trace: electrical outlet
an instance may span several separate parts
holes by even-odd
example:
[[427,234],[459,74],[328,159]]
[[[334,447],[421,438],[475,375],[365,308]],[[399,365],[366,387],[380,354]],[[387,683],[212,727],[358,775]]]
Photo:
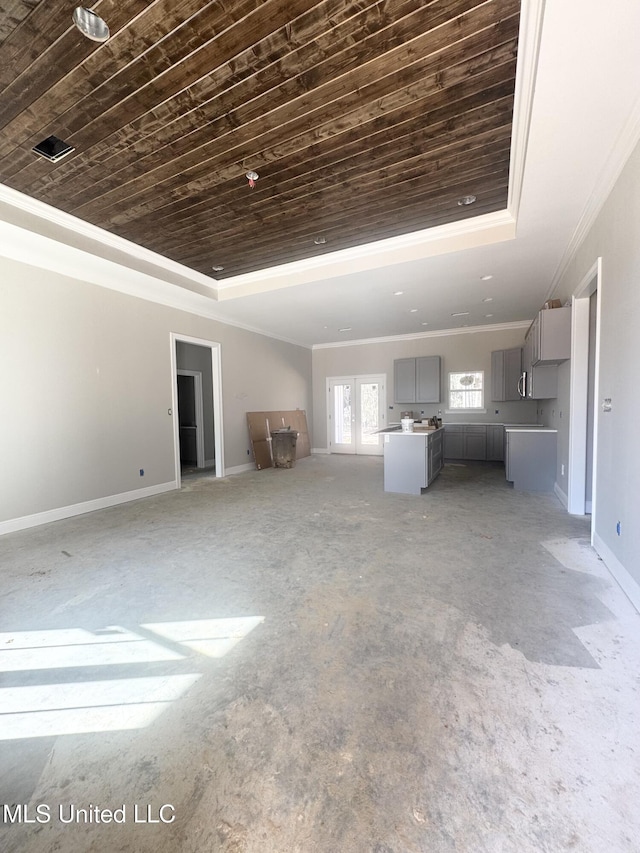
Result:
[[561,476],[564,476],[565,474],[565,466],[563,462],[561,465]]

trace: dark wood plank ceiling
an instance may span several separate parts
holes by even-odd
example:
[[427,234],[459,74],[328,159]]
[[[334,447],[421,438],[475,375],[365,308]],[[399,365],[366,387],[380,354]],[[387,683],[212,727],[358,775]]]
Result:
[[[103,45],[90,41],[72,25],[70,4],[56,0],[0,0],[0,182],[215,278],[222,278],[506,208],[520,0],[217,0],[103,0],[91,7],[107,21],[112,35]],[[53,133],[75,147],[75,152],[55,164],[34,155],[33,146]],[[253,190],[245,175],[251,169],[260,174]],[[460,207],[459,198],[474,195],[476,203]]]

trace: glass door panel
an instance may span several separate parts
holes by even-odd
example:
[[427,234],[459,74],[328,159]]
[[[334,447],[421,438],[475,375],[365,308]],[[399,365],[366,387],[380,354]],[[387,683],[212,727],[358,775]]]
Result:
[[352,402],[355,388],[355,382],[345,382],[343,383],[336,383],[331,386],[330,396],[332,400],[330,419],[332,430],[331,444],[333,452],[340,452],[355,453],[355,443],[353,439],[354,414]]
[[328,405],[329,446],[330,452],[382,455],[382,442],[377,432],[384,427],[386,402],[384,389],[385,383],[385,376],[368,376],[348,378],[338,377],[328,380],[329,406]]

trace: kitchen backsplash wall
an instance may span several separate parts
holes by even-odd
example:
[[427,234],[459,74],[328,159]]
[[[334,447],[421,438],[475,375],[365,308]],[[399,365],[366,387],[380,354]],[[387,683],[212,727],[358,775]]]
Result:
[[[441,413],[444,422],[533,423],[537,422],[537,401],[491,402],[491,351],[522,345],[529,323],[525,322],[478,331],[463,329],[412,339],[392,339],[380,342],[338,346],[321,346],[314,348],[312,359],[314,405],[314,447],[320,449],[328,447],[327,432],[326,381],[328,377],[352,377],[370,374],[384,374],[387,378],[387,422],[399,422],[401,412],[411,410],[418,416],[430,417]],[[393,391],[393,363],[396,358],[438,355],[442,358],[442,391],[441,402],[437,404],[417,404],[395,403]],[[476,414],[451,414],[447,409],[447,381],[449,372],[483,370],[485,386],[485,412]]]

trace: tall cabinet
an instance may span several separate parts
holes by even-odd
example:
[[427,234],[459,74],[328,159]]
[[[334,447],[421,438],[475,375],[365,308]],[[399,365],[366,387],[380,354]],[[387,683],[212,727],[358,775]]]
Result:
[[567,306],[553,309],[546,309],[539,312],[528,330],[523,351],[523,370],[525,378],[525,396],[529,399],[551,399],[557,397],[557,365],[571,357],[571,308]]

